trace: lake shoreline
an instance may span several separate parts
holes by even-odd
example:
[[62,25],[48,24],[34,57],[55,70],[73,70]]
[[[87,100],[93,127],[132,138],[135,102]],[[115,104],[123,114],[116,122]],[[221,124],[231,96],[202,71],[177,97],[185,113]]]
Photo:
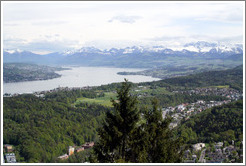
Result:
[[7,93],[8,94],[23,94],[28,93],[28,94],[42,91],[46,91],[54,89],[61,87],[66,87],[70,88],[79,87],[77,88],[86,87],[99,86],[108,84],[113,83],[123,82],[125,78],[134,83],[145,82],[160,80],[159,78],[155,78],[148,76],[142,76],[138,75],[132,76],[125,76],[119,75],[116,73],[125,71],[129,72],[130,71],[132,72],[141,71],[145,69],[127,68],[116,68],[110,67],[112,68],[98,67],[81,67],[61,66],[66,68],[70,68],[70,70],[55,71],[56,73],[61,75],[61,77],[47,80],[29,81],[21,82],[7,83],[3,83],[3,94]]

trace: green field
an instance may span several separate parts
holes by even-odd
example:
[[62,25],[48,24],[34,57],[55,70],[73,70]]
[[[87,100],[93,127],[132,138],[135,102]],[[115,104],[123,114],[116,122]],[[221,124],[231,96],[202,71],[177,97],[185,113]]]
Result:
[[136,94],[141,94],[145,93],[149,95],[153,95],[164,94],[171,95],[169,94],[173,94],[165,89],[167,88],[159,87],[154,88],[156,89],[151,89],[148,87],[144,89],[142,88],[134,89],[136,90],[131,93]]
[[[82,102],[85,103],[94,104],[92,103],[100,104],[104,106],[112,107],[112,105],[111,98],[116,99],[116,96],[117,94],[113,92],[104,92],[105,96],[104,97],[90,98],[82,97],[77,99],[77,100],[74,104],[76,105]],[[146,93],[149,96],[160,94],[171,94],[171,92],[169,92],[165,89],[167,88],[162,88],[158,87],[157,89],[152,89],[146,88],[148,89],[137,88],[136,90],[138,91],[133,90],[131,93],[134,95]]]
[[75,105],[81,102],[89,103],[90,104],[94,103],[99,104],[110,107],[112,107],[111,98],[116,99],[116,95],[118,94],[111,92],[106,92],[104,97],[102,97],[94,98],[94,99],[82,97],[77,99],[77,102],[76,100]]
[[231,86],[227,85],[221,85],[219,86],[211,86],[209,87],[216,88],[229,88]]

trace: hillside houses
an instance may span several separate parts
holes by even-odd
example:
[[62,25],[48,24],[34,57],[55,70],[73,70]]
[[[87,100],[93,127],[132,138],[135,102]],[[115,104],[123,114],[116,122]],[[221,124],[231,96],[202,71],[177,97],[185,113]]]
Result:
[[70,158],[68,157],[70,156],[74,154],[74,153],[78,153],[85,150],[86,149],[92,148],[94,146],[94,142],[88,142],[84,144],[81,146],[70,146],[69,145],[67,154],[64,154],[58,157],[58,159],[63,160]]
[[5,153],[6,162],[9,163],[16,163],[16,158],[14,153],[7,153],[6,155]]
[[13,145],[5,144],[4,147],[4,151],[8,153],[10,153],[14,151]]
[[[206,163],[219,163],[230,162],[232,163],[241,161],[242,163],[243,159],[243,155],[239,152],[242,152],[242,148],[241,150],[240,147],[236,147],[232,142],[232,145],[225,146],[223,142],[218,142],[212,145],[207,145],[206,147],[205,143],[201,143],[193,144],[190,149],[188,149],[184,152],[183,161],[185,163],[205,162]],[[201,156],[197,156],[198,153]],[[196,159],[200,158],[199,159],[199,160]]]
[[192,146],[194,151],[196,151],[203,150],[201,149],[205,147],[205,143],[198,143],[193,145]]
[[16,162],[16,157],[14,151],[14,146],[9,144],[5,144],[3,147],[4,157],[5,157],[4,162],[9,163],[16,163],[17,161]]
[[[221,106],[221,105],[230,103],[233,100],[215,101],[210,101],[198,100],[197,102],[191,103],[183,103],[174,107],[172,107],[162,108],[162,115],[164,119],[168,113],[172,118],[173,116],[173,121],[178,124],[184,117],[185,120],[189,119],[190,116],[201,112],[207,109],[217,106]],[[175,126],[177,125],[172,125]]]
[[239,91],[234,89],[228,88],[221,88],[213,87],[210,87],[206,88],[197,88],[190,90],[180,91],[182,90],[176,91],[172,91],[175,93],[187,94],[192,95],[194,94],[199,95],[209,95],[222,96],[227,98],[231,100],[237,100],[243,96],[242,92]]

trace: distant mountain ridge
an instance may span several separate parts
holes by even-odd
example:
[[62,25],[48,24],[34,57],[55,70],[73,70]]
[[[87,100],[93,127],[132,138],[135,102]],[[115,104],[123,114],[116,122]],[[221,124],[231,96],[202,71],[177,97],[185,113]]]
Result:
[[241,44],[230,44],[226,45],[224,44],[212,43],[201,41],[197,42],[189,43],[183,45],[183,47],[179,47],[175,48],[175,49],[162,46],[155,46],[149,47],[139,46],[135,46],[117,49],[118,48],[113,48],[106,50],[101,50],[97,48],[93,47],[83,47],[80,49],[71,51],[71,50],[66,51],[59,54],[61,54],[70,55],[78,53],[93,53],[108,54],[112,55],[117,54],[127,54],[140,53],[149,52],[171,54],[178,53],[182,55],[187,53],[199,55],[203,55],[207,53],[215,53],[220,54],[224,53],[229,55],[230,54],[239,54],[243,53],[243,45]]
[[[170,48],[162,46],[142,47],[144,46],[135,46],[123,48],[113,48],[105,50],[101,50],[97,48],[93,47],[83,47],[79,49],[69,50],[62,52],[56,52],[44,55],[39,55],[28,51],[8,50],[4,50],[3,55],[3,60],[5,63],[14,62],[29,62],[41,64],[52,64],[75,65],[98,66],[106,66],[129,67],[145,67],[160,66],[160,62],[164,60],[172,58],[176,59],[189,58],[187,59],[196,58],[205,58],[225,59],[229,57],[231,61],[236,54],[235,59],[238,61],[242,60],[243,49],[243,45],[237,44],[231,44],[225,45],[201,41],[194,43],[188,43],[182,46],[183,47]],[[142,63],[138,63],[138,61]]]

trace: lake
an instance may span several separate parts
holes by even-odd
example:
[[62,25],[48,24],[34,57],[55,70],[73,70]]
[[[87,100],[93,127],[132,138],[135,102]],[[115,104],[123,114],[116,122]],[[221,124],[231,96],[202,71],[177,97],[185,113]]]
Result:
[[3,83],[3,94],[8,93],[12,94],[17,93],[21,94],[24,93],[31,93],[40,91],[44,91],[54,89],[58,87],[78,87],[93,86],[97,86],[104,85],[117,82],[123,82],[125,78],[134,83],[153,81],[160,80],[160,79],[148,76],[134,75],[118,75],[117,72],[124,72],[122,71],[131,72],[141,71],[145,69],[120,68],[97,67],[68,67],[72,69],[70,70],[57,71],[56,73],[63,75],[59,78],[47,80],[37,81],[31,81],[12,83]]

